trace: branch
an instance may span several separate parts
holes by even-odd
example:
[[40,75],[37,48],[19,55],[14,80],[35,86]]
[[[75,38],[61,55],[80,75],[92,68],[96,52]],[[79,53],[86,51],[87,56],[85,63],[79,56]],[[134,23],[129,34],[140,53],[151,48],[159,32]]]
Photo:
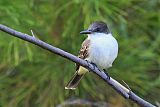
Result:
[[127,99],[129,99],[133,101],[139,105],[145,107],[155,107],[155,106],[148,102],[144,100],[138,96],[130,90],[125,87],[118,82],[114,79],[110,77],[110,79],[108,79],[108,76],[102,71],[100,72],[98,68],[84,60],[81,59],[77,57],[76,56],[69,53],[60,49],[46,43],[38,39],[33,36],[30,36],[30,35],[19,32],[8,27],[1,24],[0,25],[0,30],[18,38],[22,39],[38,46],[44,49],[56,54],[65,58],[76,63],[77,63],[91,71],[97,75],[107,83],[116,91],[120,94]]

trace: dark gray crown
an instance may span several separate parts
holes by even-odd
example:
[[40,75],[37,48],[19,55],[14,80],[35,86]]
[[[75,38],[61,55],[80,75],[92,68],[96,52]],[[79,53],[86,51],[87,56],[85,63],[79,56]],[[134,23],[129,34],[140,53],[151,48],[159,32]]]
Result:
[[108,33],[106,34],[110,33],[110,32],[108,28],[107,24],[101,21],[98,21],[93,23],[89,26],[88,30],[93,32],[104,33]]

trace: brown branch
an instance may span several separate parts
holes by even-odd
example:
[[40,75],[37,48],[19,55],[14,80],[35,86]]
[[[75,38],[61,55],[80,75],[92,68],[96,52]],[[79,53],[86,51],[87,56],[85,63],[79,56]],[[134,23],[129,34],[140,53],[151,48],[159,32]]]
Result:
[[0,25],[0,30],[18,38],[22,39],[38,46],[44,49],[56,54],[76,63],[77,63],[91,71],[97,75],[107,83],[120,94],[124,97],[133,101],[139,105],[145,107],[155,107],[155,106],[148,102],[144,100],[138,96],[130,90],[125,87],[118,82],[114,79],[110,77],[110,79],[108,79],[108,76],[102,71],[100,72],[98,68],[84,60],[81,59],[67,52],[55,47],[44,42],[38,39],[33,36],[30,36],[30,35],[19,32],[8,27],[1,24]]

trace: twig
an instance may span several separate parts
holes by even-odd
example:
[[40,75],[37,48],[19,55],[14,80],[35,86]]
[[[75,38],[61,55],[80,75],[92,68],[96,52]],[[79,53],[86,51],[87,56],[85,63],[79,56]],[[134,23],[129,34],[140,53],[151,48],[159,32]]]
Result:
[[131,91],[132,91],[128,84],[123,80],[121,81],[126,85],[130,92]]
[[129,90],[114,79],[113,78],[107,79],[109,77],[102,72],[99,72],[98,68],[96,66],[96,70],[94,66],[86,61],[79,58],[67,52],[55,47],[44,42],[40,40],[35,38],[32,36],[19,32],[8,27],[1,24],[0,25],[0,30],[1,30],[11,35],[19,38],[34,44],[53,53],[54,53],[68,59],[76,63],[77,63],[91,71],[97,75],[107,83],[113,88],[120,94],[124,97],[133,101],[139,105],[145,107],[155,107],[155,106],[148,102],[144,100],[131,91]]
[[32,35],[35,39],[36,38],[32,30],[31,31]]

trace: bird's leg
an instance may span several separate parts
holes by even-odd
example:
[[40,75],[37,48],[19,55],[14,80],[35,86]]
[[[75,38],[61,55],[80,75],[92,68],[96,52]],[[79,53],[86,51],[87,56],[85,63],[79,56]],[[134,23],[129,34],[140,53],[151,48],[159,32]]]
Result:
[[91,62],[91,63],[94,67],[95,68],[93,69],[98,68],[99,72],[100,70],[95,63]]
[[[99,72],[100,70],[95,63],[91,62],[87,60],[86,60],[88,64],[90,63],[94,66],[94,70],[96,68],[98,68]],[[90,72],[90,71],[89,70],[89,72]]]
[[110,77],[108,73],[105,69],[102,70],[106,72],[103,72],[107,75],[107,79],[110,79]]

